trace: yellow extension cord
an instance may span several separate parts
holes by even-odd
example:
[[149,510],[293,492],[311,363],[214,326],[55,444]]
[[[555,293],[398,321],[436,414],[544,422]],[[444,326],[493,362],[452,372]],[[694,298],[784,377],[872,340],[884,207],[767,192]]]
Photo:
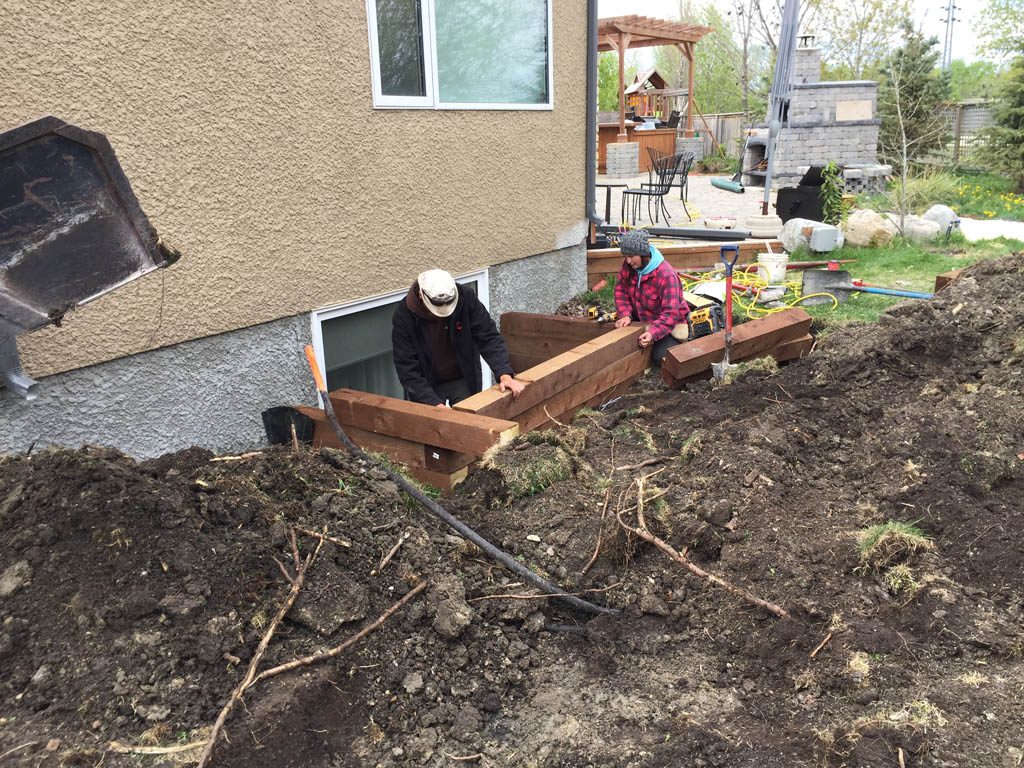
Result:
[[[824,293],[801,295],[802,285],[800,281],[788,281],[783,284],[787,293],[793,292],[794,297],[780,306],[771,308],[758,305],[757,301],[762,291],[769,286],[767,281],[755,272],[735,271],[733,275],[733,285],[746,289],[751,295],[751,299],[747,300],[734,294],[733,302],[742,308],[747,318],[752,319],[766,316],[795,307],[812,297],[825,296],[833,303],[831,309],[838,307],[838,301],[832,294]],[[725,265],[710,272],[704,273],[697,279],[689,280],[680,276],[684,292],[692,292],[695,287],[707,282],[720,282],[724,280]]]

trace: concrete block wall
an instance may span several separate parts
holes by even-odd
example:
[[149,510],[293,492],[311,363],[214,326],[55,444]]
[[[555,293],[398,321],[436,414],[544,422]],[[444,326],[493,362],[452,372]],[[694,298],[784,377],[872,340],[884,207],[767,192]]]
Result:
[[632,178],[639,175],[639,142],[627,142],[621,143],[615,142],[607,144],[606,167],[606,175],[611,178]]
[[678,153],[688,152],[694,155],[695,162],[702,159],[705,155],[704,148],[704,138],[694,137],[692,138],[677,138],[675,144],[675,152]]
[[803,117],[827,122],[834,121],[836,117],[836,102],[841,101],[852,101],[867,100],[871,102],[871,118],[877,114],[877,81],[848,81],[846,82],[824,82],[794,86],[789,116],[792,123],[800,122]]
[[796,84],[820,82],[821,78],[821,53],[819,48],[796,48],[794,60],[792,82]]
[[[822,166],[832,161],[844,166],[875,163],[880,120],[841,123],[802,125],[793,125],[782,132],[778,143],[774,174],[781,184],[785,177],[802,177],[799,168],[813,165]],[[748,168],[755,159],[745,158],[744,168]]]

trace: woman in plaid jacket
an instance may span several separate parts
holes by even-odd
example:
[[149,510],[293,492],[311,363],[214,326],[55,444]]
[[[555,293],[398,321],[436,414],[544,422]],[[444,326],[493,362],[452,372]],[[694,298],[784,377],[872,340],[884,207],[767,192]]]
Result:
[[616,327],[626,327],[635,321],[648,323],[647,329],[639,338],[639,345],[643,347],[652,346],[652,364],[659,366],[669,348],[681,342],[671,335],[676,324],[684,323],[690,309],[682,297],[681,283],[678,275],[655,247],[649,244],[648,233],[644,230],[631,230],[622,237],[620,248],[624,261],[615,286],[615,303],[618,316]]

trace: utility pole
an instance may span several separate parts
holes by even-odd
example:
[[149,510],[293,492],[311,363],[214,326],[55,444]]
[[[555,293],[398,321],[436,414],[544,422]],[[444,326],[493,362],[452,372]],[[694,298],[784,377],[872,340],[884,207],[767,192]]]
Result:
[[955,16],[955,12],[961,8],[952,0],[948,0],[945,10],[946,12],[946,25],[944,45],[942,60],[942,67],[943,71],[949,71],[951,65],[952,55],[953,30],[954,24],[958,20]]

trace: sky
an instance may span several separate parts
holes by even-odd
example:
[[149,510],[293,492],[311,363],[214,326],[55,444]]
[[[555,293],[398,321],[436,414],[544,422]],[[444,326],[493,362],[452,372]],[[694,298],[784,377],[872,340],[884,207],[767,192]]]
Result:
[[[980,4],[975,0],[959,1],[960,9],[955,16],[960,20],[954,26],[952,58],[970,62],[980,58],[976,52],[977,42],[973,29],[977,22]],[[599,0],[599,15],[603,17],[634,14],[666,19],[676,18],[678,13],[678,0]],[[938,37],[940,50],[945,36],[946,0],[915,0],[915,25],[921,25],[926,35]],[[725,11],[732,6],[729,0],[711,0]],[[849,0],[855,4],[859,0]]]

